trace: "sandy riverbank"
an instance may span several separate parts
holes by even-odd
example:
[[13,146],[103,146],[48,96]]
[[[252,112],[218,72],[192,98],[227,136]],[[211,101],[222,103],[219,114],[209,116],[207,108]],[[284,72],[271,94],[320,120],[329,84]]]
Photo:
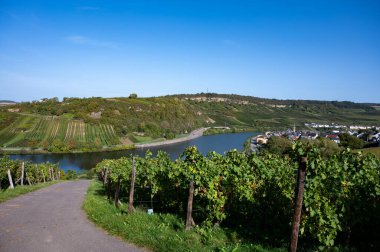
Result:
[[204,131],[205,131],[209,128],[200,128],[202,129],[198,129],[191,132],[188,136],[174,139],[157,142],[152,143],[140,144],[135,144],[135,148],[142,148],[153,147],[157,146],[168,145],[177,143],[191,140],[202,136]]

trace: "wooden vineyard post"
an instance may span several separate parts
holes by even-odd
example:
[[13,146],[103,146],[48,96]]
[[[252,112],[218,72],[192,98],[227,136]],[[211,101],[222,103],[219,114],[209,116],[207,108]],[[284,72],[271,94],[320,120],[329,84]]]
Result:
[[26,171],[25,175],[26,173],[26,177],[29,185],[31,185],[31,183],[28,175]]
[[54,169],[52,166],[51,168],[52,180],[54,181],[55,180],[54,173]]
[[185,230],[190,230],[193,223],[192,214],[193,199],[194,191],[194,183],[192,180],[189,185],[189,192],[187,208],[187,212],[186,225]]
[[295,207],[292,225],[291,239],[290,244],[289,251],[291,252],[295,252],[297,251],[297,247],[299,231],[299,225],[300,227],[302,208],[304,191],[305,179],[306,170],[307,162],[307,157],[302,157],[300,161],[299,162],[298,174],[297,179],[296,192]]
[[14,187],[11,174],[10,169],[11,168],[7,167],[7,171],[8,179],[10,184],[9,188],[12,189],[14,189]]
[[107,182],[107,179],[108,169],[107,167],[104,172],[103,183],[104,186]]
[[44,184],[46,182],[45,177],[45,175],[42,169],[41,171],[43,178],[43,180]]
[[101,175],[100,179],[101,177],[103,188],[105,185],[105,178],[104,180],[105,176],[105,172],[104,167],[101,171],[101,173],[100,177]]
[[132,159],[132,166],[131,183],[130,188],[129,203],[128,212],[131,213],[134,211],[133,204],[134,191],[135,177],[135,160],[133,156]]
[[49,167],[49,176],[50,182],[52,180],[52,176],[51,167]]
[[109,174],[107,181],[107,199],[110,200],[111,198],[111,174]]
[[24,174],[25,164],[26,163],[22,162],[21,177],[21,186],[23,186],[24,178]]
[[121,184],[120,179],[120,174],[117,179],[117,184],[116,186],[114,203],[116,207],[119,207],[119,200],[120,188]]

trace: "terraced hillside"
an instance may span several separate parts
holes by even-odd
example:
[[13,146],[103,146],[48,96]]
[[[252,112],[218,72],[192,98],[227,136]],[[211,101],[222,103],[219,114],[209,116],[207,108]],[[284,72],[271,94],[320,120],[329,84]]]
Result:
[[181,95],[173,96],[187,101],[194,107],[202,112],[214,121],[214,125],[245,128],[252,128],[256,130],[279,129],[284,129],[291,128],[295,124],[297,128],[305,128],[304,123],[320,123],[329,124],[333,123],[347,125],[355,125],[380,126],[380,112],[378,104],[371,104],[347,102],[302,100],[284,100],[268,99],[246,96],[210,94]]
[[100,148],[103,146],[118,145],[120,141],[112,125],[96,123],[86,123],[82,120],[73,120],[52,116],[19,115],[14,121],[0,131],[0,146],[5,147],[30,147],[35,148],[40,147],[46,149],[66,149],[70,150],[80,148]]
[[380,126],[380,104],[369,104],[348,102],[295,100],[282,100],[268,99],[246,96],[213,94],[212,92],[190,95],[176,95],[161,97],[144,98],[130,97],[103,98],[99,97],[85,98],[64,98],[62,102],[56,98],[46,99],[42,102],[26,102],[0,107],[0,148],[6,147],[15,148],[40,148],[54,152],[78,150],[102,150],[105,146],[110,148],[130,145],[134,143],[170,139],[187,134],[193,130],[203,127],[218,126],[230,127],[232,131],[237,130],[250,130],[255,131],[291,129],[295,123],[296,129],[305,128],[305,123],[319,123],[328,124],[333,123],[347,125]]

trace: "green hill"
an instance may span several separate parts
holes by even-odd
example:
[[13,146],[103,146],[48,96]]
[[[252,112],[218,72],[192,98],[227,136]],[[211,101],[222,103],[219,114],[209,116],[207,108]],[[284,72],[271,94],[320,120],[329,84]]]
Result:
[[12,105],[16,104],[16,102],[8,100],[0,100],[0,106],[5,106]]
[[294,122],[298,128],[303,128],[305,123],[315,122],[316,123],[335,123],[347,125],[380,125],[380,111],[378,110],[379,104],[370,104],[356,103],[345,101],[341,102],[335,101],[292,100],[285,100],[267,99],[247,96],[231,95],[207,94],[198,94],[194,95],[183,95],[173,96],[187,101],[198,109],[204,111],[206,115],[216,121],[215,123],[221,126],[244,127],[254,128],[255,130],[278,129],[284,129],[293,127]]
[[101,150],[107,148],[122,148],[136,143],[150,141],[157,139],[169,139],[186,134],[195,129],[206,126],[226,126],[240,130],[253,130],[258,131],[270,129],[284,129],[292,127],[294,122],[299,129],[309,122],[324,123],[336,123],[348,125],[380,125],[380,115],[379,104],[365,104],[349,102],[263,99],[255,97],[233,95],[203,94],[178,95],[148,98],[65,98],[60,103],[57,98],[47,99],[41,102],[27,102],[1,107],[0,112],[0,146],[10,148],[37,148],[53,152],[81,150],[86,151]]
[[5,147],[20,148],[24,147],[39,148],[54,152],[74,150],[100,150],[106,147],[113,146],[120,147],[138,142],[142,142],[160,138],[170,139],[187,133],[194,129],[201,127],[205,121],[204,116],[200,116],[195,107],[185,101],[175,98],[86,98],[82,99],[76,98],[66,98],[61,102],[54,98],[41,102],[28,102],[2,108],[0,116],[0,146]]

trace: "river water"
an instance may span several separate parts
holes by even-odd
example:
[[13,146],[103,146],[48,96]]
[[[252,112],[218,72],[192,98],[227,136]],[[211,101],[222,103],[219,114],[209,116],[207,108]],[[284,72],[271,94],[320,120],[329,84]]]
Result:
[[251,136],[257,135],[259,133],[249,132],[243,133],[232,133],[204,136],[191,140],[179,143],[148,148],[144,149],[138,149],[119,151],[88,153],[77,153],[55,154],[42,154],[20,155],[9,155],[12,160],[18,159],[31,161],[35,163],[49,162],[54,163],[59,163],[60,168],[66,171],[70,169],[78,171],[90,169],[96,166],[96,164],[105,159],[114,159],[133,154],[141,156],[144,156],[148,149],[155,155],[160,150],[167,152],[172,159],[177,159],[186,147],[195,145],[202,154],[205,155],[210,151],[215,151],[223,155],[227,151],[233,149],[242,150],[244,141]]

